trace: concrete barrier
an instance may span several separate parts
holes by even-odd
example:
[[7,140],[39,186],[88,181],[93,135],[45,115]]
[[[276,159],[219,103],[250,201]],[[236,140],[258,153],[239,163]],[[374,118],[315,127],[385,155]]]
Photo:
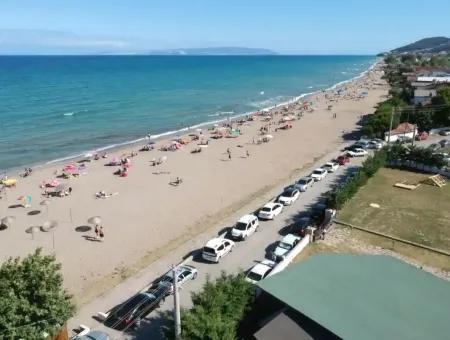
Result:
[[269,274],[268,276],[270,276],[282,271],[283,270],[292,262],[294,258],[300,254],[303,250],[311,241],[311,237],[313,236],[308,234],[288,253],[285,259],[277,264]]

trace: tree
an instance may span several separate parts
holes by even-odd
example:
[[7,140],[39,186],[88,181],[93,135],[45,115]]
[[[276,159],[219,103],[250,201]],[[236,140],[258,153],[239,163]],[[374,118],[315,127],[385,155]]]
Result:
[[10,258],[1,265],[0,272],[0,339],[44,339],[49,336],[54,336],[59,332],[67,320],[73,315],[75,308],[71,300],[71,296],[63,289],[63,279],[60,272],[61,266],[56,260],[54,256],[42,255],[42,249],[38,248],[35,252],[22,259],[18,258]]
[[[237,338],[238,327],[245,314],[249,309],[254,297],[254,286],[245,280],[245,276],[241,273],[237,275],[228,275],[223,271],[221,275],[217,280],[213,282],[208,279],[201,292],[192,294],[192,299],[193,307],[188,310],[182,310],[181,316],[182,334],[182,338],[186,340],[193,339],[198,340],[202,339],[207,340],[229,340]],[[173,338],[173,329],[165,329],[165,336],[168,338]]]

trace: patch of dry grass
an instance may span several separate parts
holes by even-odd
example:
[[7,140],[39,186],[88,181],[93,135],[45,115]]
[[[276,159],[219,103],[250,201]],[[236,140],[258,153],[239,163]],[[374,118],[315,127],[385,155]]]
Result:
[[[338,215],[338,219],[352,224],[395,236],[432,247],[450,251],[450,183],[441,188],[429,185],[423,184],[414,190],[407,190],[394,187],[393,185],[398,182],[418,183],[427,178],[428,175],[393,169],[382,169],[370,180],[344,208]],[[370,202],[379,204],[380,208],[370,208]]]

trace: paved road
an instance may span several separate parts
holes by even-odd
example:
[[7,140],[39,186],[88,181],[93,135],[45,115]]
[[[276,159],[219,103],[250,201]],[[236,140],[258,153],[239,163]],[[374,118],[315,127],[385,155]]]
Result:
[[[240,270],[248,270],[257,262],[263,260],[280,238],[287,233],[287,227],[294,222],[296,218],[307,211],[309,206],[317,202],[323,193],[329,190],[333,183],[341,179],[347,174],[361,164],[362,159],[353,159],[350,165],[339,168],[336,173],[330,174],[323,180],[317,183],[306,192],[301,194],[298,200],[291,206],[284,208],[283,212],[272,221],[260,221],[259,231],[255,233],[245,241],[237,242],[233,252],[222,258],[220,264],[207,263],[197,259],[189,260],[189,264],[193,265],[199,270],[197,279],[186,283],[180,291],[181,305],[187,308],[191,306],[190,292],[200,291],[208,275],[213,279],[221,274],[224,270],[228,273],[236,273]],[[179,262],[170,255],[151,266],[157,268],[148,274],[149,280],[143,280],[142,277],[134,279],[129,280],[116,295],[115,299],[101,299],[97,306],[90,305],[90,308],[98,308],[90,311],[91,317],[98,311],[105,311],[128,298],[144,287],[141,282],[149,283],[159,275],[167,270],[171,264]],[[104,329],[115,339],[160,339],[160,326],[163,321],[158,318],[158,312],[153,312],[142,323],[138,331],[125,334],[109,329],[94,320],[80,320],[76,323],[72,321],[71,325],[86,324],[95,329]],[[211,233],[204,235],[197,240],[191,242],[191,250],[201,249],[206,239],[217,236]],[[171,310],[173,306],[173,297],[168,297],[159,310]],[[338,150],[319,161],[319,164],[338,155]],[[79,313],[85,315],[86,311]],[[307,175],[310,169],[304,173]],[[141,285],[137,285],[139,281]]]
[[[196,260],[189,260],[189,264],[193,265],[199,270],[197,279],[186,283],[180,291],[181,305],[188,308],[192,305],[190,296],[192,292],[200,291],[208,275],[213,279],[219,276],[221,272],[236,273],[240,270],[247,270],[259,261],[264,259],[267,253],[272,249],[274,245],[287,231],[286,227],[293,223],[298,216],[307,211],[309,207],[320,199],[321,195],[329,190],[331,186],[346,177],[348,173],[355,170],[361,163],[363,159],[353,159],[349,165],[339,168],[336,173],[330,174],[322,181],[316,184],[305,193],[301,193],[300,197],[292,206],[284,208],[283,212],[272,221],[261,221],[259,231],[255,233],[245,241],[237,242],[233,252],[222,258],[220,264],[214,264]],[[156,278],[167,271],[171,264],[179,263],[182,256],[196,250],[200,249],[208,239],[218,236],[209,231],[184,245],[173,252],[155,262],[138,276],[131,278],[80,310],[77,317],[70,321],[69,326],[73,327],[85,323],[93,329],[102,329],[106,331],[115,339],[161,339],[160,326],[165,320],[160,319],[157,312],[153,312],[142,323],[140,328],[135,332],[125,334],[107,328],[90,317],[100,311],[106,311],[130,297],[140,290],[145,288]],[[171,310],[173,306],[173,298],[169,297],[161,306],[160,311]],[[338,155],[340,151],[335,151],[318,161],[314,166],[315,167]],[[418,143],[425,146],[440,138]],[[304,175],[308,174],[312,168],[305,170]],[[217,230],[218,234],[224,230]]]

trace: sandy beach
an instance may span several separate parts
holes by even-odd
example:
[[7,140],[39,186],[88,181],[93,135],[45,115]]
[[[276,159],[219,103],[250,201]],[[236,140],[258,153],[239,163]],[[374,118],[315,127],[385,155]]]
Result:
[[[375,106],[387,93],[387,86],[381,78],[380,68],[376,67],[362,77],[328,91],[312,95],[301,100],[313,102],[306,110],[301,102],[294,103],[285,108],[279,107],[272,109],[271,127],[267,133],[274,137],[267,143],[256,143],[262,136],[260,128],[268,125],[267,114],[254,116],[254,120],[233,126],[243,134],[236,138],[211,139],[211,131],[204,128],[199,138],[210,142],[198,153],[190,153],[199,147],[198,141],[193,141],[176,151],[160,151],[161,146],[169,145],[172,139],[156,141],[154,150],[140,152],[132,158],[127,177],[112,175],[119,167],[104,166],[106,162],[140,148],[132,147],[111,152],[107,158],[89,162],[79,177],[60,181],[73,189],[69,197],[48,197],[48,206],[40,205],[43,200],[41,182],[55,179],[55,171],[61,171],[65,164],[56,164],[34,170],[31,176],[19,180],[16,187],[7,189],[0,202],[0,218],[7,216],[16,217],[9,228],[0,232],[0,261],[10,256],[23,256],[42,246],[47,253],[54,253],[61,263],[67,289],[73,294],[78,304],[85,303],[123,279],[148,265],[158,257],[209,228],[220,226],[226,218],[235,214],[240,208],[298,176],[302,169],[324,154],[338,148],[350,132],[355,131],[361,115],[373,112]],[[102,242],[94,239],[94,226],[86,221],[93,216],[101,216],[104,235]],[[47,232],[38,231],[33,234],[24,232],[32,226],[41,226],[48,220],[55,220],[59,226]],[[23,208],[19,196],[32,196],[31,206]],[[108,198],[96,198],[95,194],[101,190],[114,195]],[[151,161],[164,156],[168,159],[162,164],[153,167]],[[294,121],[278,123],[286,114],[296,117]],[[183,181],[178,185],[170,185],[178,177]],[[292,128],[284,130],[278,128],[291,123]]]

